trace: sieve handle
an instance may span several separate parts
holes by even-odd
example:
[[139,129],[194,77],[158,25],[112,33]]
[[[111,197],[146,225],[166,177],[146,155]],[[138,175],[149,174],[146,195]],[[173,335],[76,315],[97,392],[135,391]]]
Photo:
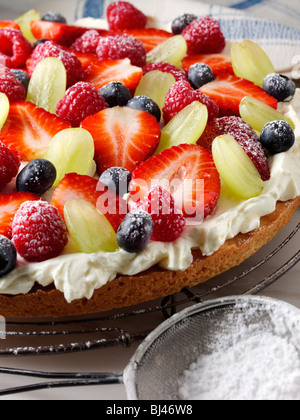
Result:
[[51,381],[5,389],[0,390],[0,396],[3,396],[33,391],[45,389],[49,389],[71,387],[91,386],[102,385],[123,384],[123,373],[59,373],[43,372],[9,368],[0,368],[0,373],[5,374],[19,376],[55,380]]

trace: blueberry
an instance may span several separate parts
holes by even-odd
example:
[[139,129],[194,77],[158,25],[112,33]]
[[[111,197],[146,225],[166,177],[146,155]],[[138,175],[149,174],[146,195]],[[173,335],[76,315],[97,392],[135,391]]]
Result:
[[101,96],[103,96],[107,103],[110,107],[122,106],[126,106],[128,102],[132,98],[131,94],[129,90],[123,83],[119,82],[110,82],[102,88],[99,92]]
[[0,277],[4,276],[9,273],[14,269],[16,265],[17,255],[16,249],[12,242],[7,238],[4,236],[0,235]]
[[59,13],[51,11],[48,12],[42,16],[41,20],[43,21],[47,21],[52,22],[66,24],[67,22],[66,18],[62,15]]
[[34,49],[40,45],[45,43],[51,40],[46,38],[42,38],[38,40],[33,44],[33,49]]
[[104,172],[100,177],[100,181],[110,189],[120,196],[122,197],[129,192],[129,185],[132,178],[132,174],[127,170],[123,168],[116,167],[112,167]]
[[287,122],[283,121],[274,121],[265,125],[261,133],[260,139],[263,146],[270,154],[277,154],[285,152],[291,149],[295,142],[295,135],[293,130],[291,126]]
[[50,189],[55,181],[57,174],[56,170],[54,166],[50,161],[43,159],[37,159],[30,162],[19,174],[16,183],[18,192],[30,192],[35,194],[41,196]]
[[121,248],[130,253],[137,253],[142,251],[146,247],[152,236],[154,227],[153,222],[151,215],[144,211],[136,210],[128,214],[118,229],[117,238],[118,243]]
[[29,83],[30,81],[30,77],[25,71],[18,69],[11,69],[11,71],[17,79],[21,82],[24,87],[27,93]]
[[146,96],[137,96],[132,99],[128,102],[127,106],[131,108],[140,110],[145,111],[149,113],[154,116],[157,120],[159,123],[161,120],[161,111],[159,107],[156,102]]
[[198,19],[198,17],[196,15],[192,14],[183,14],[175,19],[172,23],[172,31],[174,35],[180,35],[187,26],[191,24],[194,20]]
[[295,83],[291,79],[286,76],[275,73],[270,73],[272,74],[267,75],[263,83],[263,87],[266,92],[277,99],[279,102],[288,101],[292,100],[294,96],[296,91],[296,87]]
[[191,85],[196,89],[198,89],[204,85],[214,80],[214,76],[213,71],[209,66],[203,63],[196,63],[190,67],[188,75]]

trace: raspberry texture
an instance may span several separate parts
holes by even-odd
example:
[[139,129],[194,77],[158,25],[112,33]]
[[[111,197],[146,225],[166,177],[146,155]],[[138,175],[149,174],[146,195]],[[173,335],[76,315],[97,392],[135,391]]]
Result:
[[74,127],[78,127],[83,120],[89,116],[93,115],[102,110],[108,108],[108,105],[105,100],[91,84],[83,82],[78,82],[78,83],[69,88],[65,94],[62,100],[60,100],[57,106],[57,116],[70,123]]
[[182,213],[176,205],[174,199],[168,191],[163,189],[161,186],[155,186],[149,190],[145,203],[138,209],[150,213],[154,224],[154,231],[151,239],[154,241],[163,242],[172,242],[179,238],[183,232],[186,222],[186,221]]
[[121,1],[117,1],[110,5],[107,10],[107,18],[110,30],[115,31],[119,30],[145,28],[147,23],[147,17],[138,9],[131,4],[127,2]]
[[96,50],[99,43],[101,37],[97,31],[92,29],[84,33],[81,37],[77,38],[73,45],[71,46],[71,50],[85,54],[96,54]]
[[131,64],[135,66],[142,67],[146,66],[146,56],[147,52],[142,42],[138,40],[131,36],[124,34],[119,34],[101,38],[98,45],[96,52],[100,60],[110,59],[113,60],[128,58],[131,60]]
[[157,62],[146,65],[143,69],[143,73],[144,75],[147,73],[151,71],[155,71],[155,70],[172,74],[175,78],[176,82],[179,81],[183,81],[181,80],[187,81],[187,77],[186,74],[175,66],[171,64],[162,62]]
[[18,156],[7,148],[4,144],[0,142],[0,191],[15,177],[17,176],[20,166],[21,162]]
[[208,16],[206,16],[193,21],[190,25],[186,27],[182,33],[182,35],[187,42],[188,46],[188,54],[194,54],[218,53],[222,52],[226,45],[226,42],[218,21]]
[[10,68],[19,68],[23,67],[28,59],[32,52],[32,48],[30,43],[26,39],[21,32],[21,31],[9,28],[0,29],[0,62],[6,66]]
[[0,64],[0,92],[5,94],[9,98],[10,103],[18,101],[25,101],[26,97],[26,91],[24,87],[20,81],[14,76],[10,69]]
[[27,68],[31,76],[36,66],[42,59],[50,57],[55,57],[60,59],[64,65],[67,73],[67,86],[69,87],[76,83],[81,77],[82,73],[82,67],[81,63],[73,52],[63,47],[56,44],[51,41],[48,41],[44,43],[39,45],[35,48],[33,53],[27,63]]
[[167,123],[172,119],[183,109],[194,101],[198,101],[207,106],[208,109],[209,119],[217,118],[219,115],[219,109],[215,102],[209,98],[209,97],[198,90],[194,90],[188,82],[184,81],[180,81],[173,85],[166,96],[165,104],[163,110],[163,114],[165,123]]
[[13,241],[20,256],[31,262],[41,262],[59,256],[68,242],[66,227],[57,209],[46,202],[40,201],[27,201],[21,205],[19,209],[15,215],[12,227]]

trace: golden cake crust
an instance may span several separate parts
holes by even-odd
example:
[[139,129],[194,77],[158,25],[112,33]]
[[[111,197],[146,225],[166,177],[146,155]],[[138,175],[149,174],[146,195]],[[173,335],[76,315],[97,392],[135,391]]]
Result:
[[255,253],[271,240],[282,228],[288,224],[291,218],[300,205],[300,196],[294,200],[286,202],[278,202],[275,212],[262,218],[260,228],[247,234],[240,234],[226,242],[219,250],[209,257],[203,257],[200,251],[193,251],[194,260],[192,265],[185,271],[166,271],[156,266],[136,276],[121,276],[96,291],[90,300],[85,299],[77,300],[69,304],[65,299],[63,294],[52,286],[47,288],[35,287],[29,294],[13,296],[0,295],[0,314],[5,317],[65,317],[96,313],[129,306],[149,301],[179,292],[185,287],[192,287],[204,282],[240,264]]

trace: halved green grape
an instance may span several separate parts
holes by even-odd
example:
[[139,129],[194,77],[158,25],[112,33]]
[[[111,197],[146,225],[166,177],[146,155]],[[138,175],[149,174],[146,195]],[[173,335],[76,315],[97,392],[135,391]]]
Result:
[[248,40],[244,40],[241,44],[236,42],[232,45],[231,52],[231,57],[234,71],[237,76],[248,80],[261,87],[266,76],[271,73],[275,72],[274,66],[269,58],[262,48],[257,44],[253,42]]
[[94,159],[95,150],[93,138],[89,132],[82,128],[71,128],[69,129],[63,130],[54,136],[49,145],[44,157],[48,160],[53,163],[57,171],[57,177],[54,186],[57,186],[66,174],[74,172],[81,175],[85,175],[88,174]]
[[147,54],[147,64],[158,62],[165,62],[171,64],[175,66],[180,66],[183,59],[186,56],[188,47],[186,41],[182,35],[178,35],[172,37],[161,43]]
[[7,119],[9,112],[10,108],[10,104],[8,98],[4,93],[0,93],[0,130],[1,130]]
[[29,83],[27,97],[27,101],[32,102],[40,108],[43,108],[47,111],[55,115],[58,102],[62,99],[66,91],[67,83],[67,77],[66,70],[61,60],[55,57],[48,57],[39,62],[34,70]]
[[70,235],[77,247],[79,251],[88,254],[96,253],[101,251],[108,252],[114,252],[119,248],[115,231],[107,219],[97,208],[87,201],[81,200],[72,200],[66,202],[64,209],[64,214],[67,227]]
[[245,152],[244,150],[231,135],[223,135],[213,140],[212,150],[214,161],[221,177],[225,184],[235,196],[241,199],[248,199],[259,196],[262,192],[264,188],[264,183],[260,175],[252,161]]
[[33,9],[32,9],[27,12],[21,16],[16,19],[15,22],[19,25],[24,36],[29,42],[34,43],[36,40],[31,31],[30,21],[37,21],[41,19],[41,14]]
[[295,126],[292,120],[283,114],[264,103],[255,98],[247,96],[241,101],[240,106],[240,114],[244,121],[251,125],[253,129],[260,133],[265,125],[269,122],[273,121],[282,120],[288,122],[295,131]]
[[166,96],[170,88],[176,83],[176,79],[172,74],[155,70],[147,73],[143,76],[136,89],[135,96],[146,96],[155,101],[162,111],[165,102]]
[[199,102],[195,101],[186,107],[180,112],[163,128],[160,143],[156,153],[160,153],[166,149],[183,144],[196,144],[203,133],[206,127],[208,119],[208,111],[206,106]]

